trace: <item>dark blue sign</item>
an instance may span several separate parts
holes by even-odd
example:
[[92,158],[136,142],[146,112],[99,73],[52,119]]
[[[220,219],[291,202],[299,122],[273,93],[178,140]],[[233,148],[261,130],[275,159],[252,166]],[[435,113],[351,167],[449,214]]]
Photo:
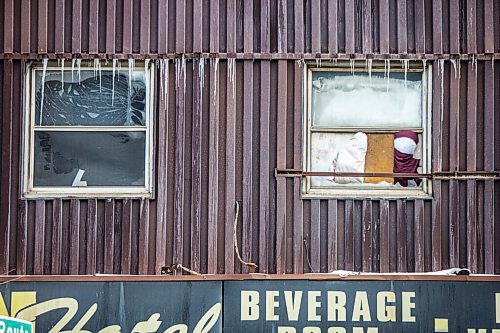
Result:
[[212,282],[16,282],[0,285],[0,315],[9,316],[34,322],[36,332],[100,332],[104,333],[119,332],[222,332],[222,282],[214,281]]
[[313,280],[242,280],[235,281],[81,282],[9,282],[0,284],[0,316],[8,316],[33,322],[37,332],[44,332],[155,333],[264,332],[287,333],[358,333],[401,332],[410,333],[429,332],[500,333],[500,283],[477,281],[367,281],[353,280],[335,281]]
[[326,333],[429,332],[500,333],[500,283],[496,282],[403,281],[311,281],[297,280],[269,281],[229,281],[224,283],[224,329],[230,332]]

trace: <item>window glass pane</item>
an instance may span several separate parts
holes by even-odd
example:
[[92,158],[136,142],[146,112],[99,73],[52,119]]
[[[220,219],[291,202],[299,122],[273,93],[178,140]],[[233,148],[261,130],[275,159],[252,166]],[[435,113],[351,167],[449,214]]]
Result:
[[368,128],[372,127],[399,128],[422,127],[421,93],[422,87],[422,73],[407,73],[406,80],[404,73],[390,73],[389,79],[384,77],[384,73],[372,73],[371,77],[366,73],[360,73],[328,72],[314,71],[312,79],[312,116],[313,126],[342,127],[359,127]]
[[54,131],[35,131],[34,165],[34,186],[74,186],[92,186],[145,186],[145,154],[146,136],[145,132],[76,132]]
[[[397,134],[391,133],[311,133],[311,171],[318,171],[374,173],[421,173],[421,136],[411,131],[402,131]],[[311,180],[311,187],[350,187],[354,186],[363,187],[369,186],[384,187],[415,187],[421,184],[420,179],[408,180],[389,177],[360,177],[353,176],[319,177],[313,176]],[[415,141],[411,140],[408,136],[412,136]]]
[[[90,70],[81,70],[79,74],[77,71],[66,70],[61,77],[61,70],[47,70],[43,80],[43,70],[37,69],[35,73],[35,125],[60,126],[80,125],[85,126],[145,126],[146,120],[146,91],[144,70],[138,70],[133,72],[130,82],[128,71],[115,71],[114,77],[112,71],[102,69],[100,74]],[[42,89],[42,81],[44,81],[44,89]]]

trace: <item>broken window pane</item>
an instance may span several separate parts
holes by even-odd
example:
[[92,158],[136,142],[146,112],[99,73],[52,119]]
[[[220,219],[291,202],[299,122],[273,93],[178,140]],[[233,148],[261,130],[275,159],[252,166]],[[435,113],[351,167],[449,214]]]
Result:
[[325,127],[371,128],[375,127],[392,128],[417,128],[422,127],[422,73],[407,73],[406,78],[404,73],[390,73],[389,79],[382,73],[373,72],[369,75],[365,73],[325,72],[312,72],[312,126]]
[[[89,70],[75,71],[65,70],[63,77],[60,70],[47,70],[44,79],[42,80],[43,70],[35,70],[35,125],[50,126],[146,126],[146,88],[144,71],[134,71],[129,81],[128,73],[115,71],[103,70],[98,73]],[[42,92],[42,81],[44,81],[44,88]]]
[[[399,131],[395,133],[366,133],[362,132],[352,133],[311,133],[311,171],[325,171],[355,173],[414,173],[421,172],[422,163],[421,156],[421,148],[422,136],[410,131]],[[390,177],[336,176],[329,177],[311,177],[311,186],[316,187],[374,187],[394,187],[405,186],[415,187],[422,185],[419,179],[394,178]],[[409,136],[413,136],[414,140],[418,141],[409,140]]]
[[93,186],[145,186],[145,154],[146,136],[145,132],[136,131],[122,132],[80,132],[58,131],[35,131],[34,160],[34,186]]

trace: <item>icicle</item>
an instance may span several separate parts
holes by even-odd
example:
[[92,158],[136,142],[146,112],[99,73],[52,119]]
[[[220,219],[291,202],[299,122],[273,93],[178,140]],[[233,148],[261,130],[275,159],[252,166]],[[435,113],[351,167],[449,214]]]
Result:
[[116,65],[118,61],[118,59],[114,58],[112,60],[112,102],[111,104],[113,107],[114,103],[115,85],[115,79]]
[[389,90],[390,78],[390,59],[385,59],[384,62],[385,68],[386,84],[387,82],[386,88],[386,92],[387,94]]
[[440,87],[441,91],[440,94],[440,104],[441,118],[441,122],[443,121],[444,107],[444,59],[439,59],[439,67],[440,83]]
[[401,62],[402,62],[402,66],[404,69],[404,85],[406,88],[407,84],[407,75],[409,67],[409,59],[402,59]]
[[42,62],[43,66],[42,75],[41,97],[40,114],[40,124],[38,125],[42,125],[43,114],[44,100],[44,90],[46,73],[48,62],[48,58],[43,58]]
[[354,76],[355,61],[354,59],[350,59],[350,66],[352,75]]
[[[218,70],[219,58],[215,58],[214,63],[214,75],[215,77],[214,82],[215,80],[214,88],[213,98],[214,96],[214,100],[217,95],[218,79]],[[296,60],[299,62],[301,62],[301,60]]]
[[183,80],[183,91],[185,94],[186,84],[186,79],[185,81],[186,75],[186,67],[185,69],[186,61],[183,55],[181,59],[177,59],[175,60],[176,80],[176,87],[180,87],[180,83],[181,77]]
[[61,76],[61,94],[63,93],[64,89],[64,67],[65,59],[63,58],[61,59],[60,60]]
[[132,77],[135,65],[135,60],[131,58],[132,59],[128,59],[128,79],[129,95],[129,99],[132,92]]
[[164,99],[164,84],[163,79],[165,74],[164,69],[164,59],[159,59],[158,62],[159,67],[160,71],[160,97],[163,102]]
[[120,78],[120,73],[122,69],[121,62],[118,62],[118,71],[117,69],[118,73],[118,77],[117,81],[119,82]]
[[316,67],[319,68],[321,67],[321,58],[317,58],[315,59],[316,63]]
[[169,64],[170,60],[169,59],[165,59],[163,60],[164,64],[164,68],[165,74],[163,79],[164,83],[164,98],[167,105],[168,102],[168,93],[169,75]]
[[74,80],[74,78],[73,73],[74,75],[74,70],[76,59],[72,59],[71,70],[71,79],[73,83]]
[[366,63],[369,77],[370,83],[371,86],[372,78],[372,61],[374,60],[370,59],[366,59]]
[[181,66],[183,78],[183,90],[185,94],[186,88],[186,60],[184,56],[184,54],[181,59]]
[[[205,58],[201,58],[199,59],[198,60],[198,85],[199,83],[198,91],[198,95],[196,99],[196,110],[200,116],[202,112],[203,98],[204,77]],[[235,88],[235,82],[233,85],[233,92]],[[231,60],[235,61],[235,58]]]
[[456,81],[457,78],[457,64],[455,59],[450,59],[450,61],[453,65],[454,71],[454,77]]
[[93,75],[94,79],[97,79],[98,63],[98,59],[93,59]]
[[102,92],[102,73],[101,68],[100,59],[97,59],[98,70],[99,80],[99,91]]
[[422,61],[423,69],[426,70],[426,67],[427,59],[423,58]]
[[472,70],[476,72],[476,77],[477,75],[477,58],[473,53],[472,57],[472,61],[471,59],[472,65]]
[[228,76],[229,74],[230,83],[234,85],[235,79],[235,60],[234,58],[230,58],[229,60],[228,58]]
[[439,74],[442,78],[444,74],[444,59],[440,59],[439,58],[438,63]]
[[81,59],[77,59],[76,62],[77,68],[78,82],[80,85],[81,79]]
[[199,65],[198,63],[199,69],[199,75],[200,91],[202,91],[202,89],[204,86],[204,76],[205,60],[204,58],[200,58],[199,61]]

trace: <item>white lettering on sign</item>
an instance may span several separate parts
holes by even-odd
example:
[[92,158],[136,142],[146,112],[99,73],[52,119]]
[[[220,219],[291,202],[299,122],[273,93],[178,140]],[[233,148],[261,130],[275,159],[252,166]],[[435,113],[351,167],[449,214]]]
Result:
[[346,332],[345,328],[341,327],[330,327],[327,332],[328,333],[346,333]]
[[403,292],[402,295],[402,321],[405,322],[416,322],[416,318],[412,315],[412,311],[410,310],[415,308],[415,303],[414,303],[410,300],[415,297],[415,292]]
[[[33,321],[39,316],[48,312],[56,310],[66,310],[63,315],[50,330],[49,333],[91,333],[90,331],[83,329],[98,309],[95,302],[79,320],[73,329],[63,330],[74,318],[78,310],[78,300],[71,298],[57,298],[28,306],[17,313],[16,318],[29,321]],[[216,303],[202,316],[191,333],[209,333],[219,319],[222,307],[221,303]],[[132,333],[156,333],[160,327],[161,323],[159,313],[153,313],[147,320],[139,322],[133,328]],[[166,329],[163,333],[188,333],[188,326],[184,324],[177,324]],[[110,325],[98,331],[98,333],[122,333],[120,325]],[[9,330],[5,332],[5,327],[0,326],[0,333],[10,333]]]
[[[352,333],[365,333],[365,331],[363,327],[353,327]],[[366,331],[366,333],[378,333],[378,328],[374,327],[368,327]]]
[[500,324],[500,293],[496,293],[495,295],[496,303],[495,301],[496,305],[495,307],[496,309],[496,323],[499,324]]
[[377,317],[378,321],[383,322],[390,322],[388,321],[396,322],[396,306],[388,306],[387,303],[389,302],[393,303],[396,302],[396,296],[394,292],[377,292]]
[[156,332],[159,328],[161,324],[161,321],[157,320],[161,317],[159,313],[155,313],[146,321],[140,322],[135,325],[132,331],[132,333],[152,333]]
[[[303,306],[302,297],[305,292],[286,290],[282,291],[276,290],[268,290],[260,292],[256,290],[242,290],[240,295],[241,299],[240,315],[242,321],[255,321],[264,316],[267,321],[277,321],[281,320],[298,321],[302,310],[303,316],[307,315],[307,321],[322,321],[321,309],[325,307],[327,320],[333,322],[346,322],[348,313],[352,322],[372,322],[372,308],[374,303],[377,307],[373,313],[379,322],[397,322],[397,301],[401,302],[401,322],[416,322],[416,318],[412,312],[416,305],[415,300],[415,292],[401,292],[400,297],[391,291],[381,291],[376,294],[376,303],[372,295],[369,299],[367,291],[357,291],[353,294],[354,298],[348,310],[346,292],[329,290],[325,293],[321,291],[308,290],[306,295],[307,304]],[[261,307],[260,301],[261,297],[266,297]],[[286,318],[280,318],[280,314],[286,313]],[[278,310],[283,306],[285,307],[286,312]]]
[[363,291],[357,291],[356,294],[355,299],[352,316],[352,321],[360,321],[362,316],[363,317],[363,321],[371,321],[371,318],[369,306],[367,294],[367,292]]
[[321,303],[316,299],[321,295],[321,291],[311,291],[309,292],[308,293],[308,320],[311,321],[320,321],[321,319],[320,315],[317,314],[317,310],[321,305]]
[[166,333],[186,333],[188,332],[188,328],[187,325],[183,324],[178,324],[172,326],[163,332]]
[[302,295],[303,291],[296,291],[294,297],[292,291],[284,291],[285,303],[289,322],[290,321],[298,321],[300,307],[301,305]]
[[[378,327],[366,327],[368,328],[360,327],[353,327],[351,333],[378,333]],[[279,326],[277,332],[280,333],[297,333],[297,328],[290,326]],[[300,332],[303,333],[322,333],[321,327],[308,326],[303,328]],[[329,327],[326,333],[345,333],[348,331],[343,327]]]
[[279,320],[279,316],[275,314],[275,308],[279,308],[279,302],[276,301],[276,297],[280,296],[278,291],[266,291],[266,320],[269,321],[275,321]]
[[240,295],[241,299],[241,321],[254,320],[259,320],[259,291],[252,291],[242,290]]
[[346,301],[346,293],[339,291],[327,291],[328,307],[328,321],[346,321],[346,307],[345,309]]

